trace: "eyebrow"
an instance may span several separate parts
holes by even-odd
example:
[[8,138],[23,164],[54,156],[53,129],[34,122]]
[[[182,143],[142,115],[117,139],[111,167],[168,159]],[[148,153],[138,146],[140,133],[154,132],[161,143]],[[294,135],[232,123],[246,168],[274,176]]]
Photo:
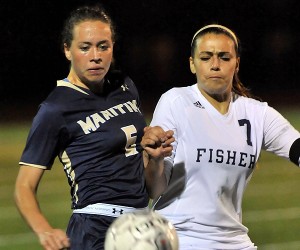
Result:
[[[105,39],[103,40],[102,40],[98,42],[97,41],[97,45],[108,43],[109,43],[109,40]],[[89,41],[82,41],[77,43],[82,44],[87,44],[91,45],[94,44]]]
[[209,51],[202,51],[198,54],[200,55],[207,54],[211,56],[215,54],[219,56],[230,55],[232,54],[229,52],[223,52],[223,51],[216,53]]

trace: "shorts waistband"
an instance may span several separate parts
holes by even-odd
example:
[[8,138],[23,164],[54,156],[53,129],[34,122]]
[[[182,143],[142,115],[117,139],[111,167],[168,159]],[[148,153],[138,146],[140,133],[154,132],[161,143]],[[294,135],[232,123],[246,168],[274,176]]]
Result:
[[128,213],[130,213],[139,210],[145,209],[148,207],[143,208],[139,208],[129,207],[125,206],[108,204],[102,203],[94,203],[96,204],[91,204],[83,208],[79,209],[75,209],[74,208],[73,213],[93,214],[108,216],[113,217],[118,217],[123,214]]

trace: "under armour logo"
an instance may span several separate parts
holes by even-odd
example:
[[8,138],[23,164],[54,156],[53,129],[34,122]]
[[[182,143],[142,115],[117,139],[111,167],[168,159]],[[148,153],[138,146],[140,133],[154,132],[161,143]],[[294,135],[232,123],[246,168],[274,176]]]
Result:
[[120,215],[123,214],[124,210],[122,209],[118,210],[115,208],[114,207],[112,213],[114,214],[119,213]]
[[204,109],[204,108],[200,102],[201,101],[196,101],[194,104],[196,107]]
[[129,90],[128,86],[126,85],[128,84],[125,84],[121,85],[122,90],[124,91]]

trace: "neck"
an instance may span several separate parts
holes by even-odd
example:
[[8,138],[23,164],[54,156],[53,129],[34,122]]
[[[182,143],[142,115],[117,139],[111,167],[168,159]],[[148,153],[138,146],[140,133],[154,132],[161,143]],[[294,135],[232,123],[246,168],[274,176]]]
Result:
[[70,82],[75,85],[83,88],[88,89],[92,92],[96,94],[100,94],[103,93],[104,78],[101,82],[97,83],[93,82],[88,82],[84,83],[77,77],[75,77],[71,74],[69,74],[68,77],[67,77]]
[[206,92],[202,90],[200,90],[200,91],[205,98],[212,104],[212,106],[222,114],[226,114],[228,111],[231,99],[231,93],[226,93],[221,95],[219,94],[209,94]]

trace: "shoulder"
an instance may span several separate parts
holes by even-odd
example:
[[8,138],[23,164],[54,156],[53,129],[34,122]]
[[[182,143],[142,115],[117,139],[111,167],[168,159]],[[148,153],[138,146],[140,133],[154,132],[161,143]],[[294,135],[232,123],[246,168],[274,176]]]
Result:
[[44,120],[52,119],[52,120],[60,116],[60,114],[64,111],[66,106],[71,103],[74,103],[74,99],[78,99],[78,97],[76,93],[80,93],[81,96],[86,94],[82,93],[78,90],[72,88],[66,85],[60,85],[58,80],[58,84],[49,94],[43,102],[39,105],[38,110],[36,117],[40,117]]
[[260,101],[252,98],[244,97],[239,96],[233,103],[234,106],[237,113],[241,114],[245,114],[248,117],[255,120],[263,122],[269,119],[273,120],[281,117],[281,114],[267,103],[267,102]]
[[110,93],[116,91],[122,90],[122,92],[129,92],[135,94],[133,95],[138,95],[138,91],[136,86],[133,80],[127,75],[121,71],[119,70],[110,70],[105,78],[107,83],[105,91],[106,93]]
[[126,76],[124,80],[124,84],[128,86],[129,88],[130,89],[137,93],[138,91],[136,86],[133,80],[128,76]]
[[268,108],[269,106],[267,102],[260,101],[252,98],[241,96],[236,96],[233,101],[234,105],[243,106],[249,108],[257,109],[260,110],[264,110]]
[[52,90],[44,101],[43,103],[51,104],[53,105],[63,103],[67,103],[73,100],[74,99],[82,98],[83,96],[87,96],[90,94],[88,93],[82,89],[68,82],[67,82],[60,80],[58,81],[57,82],[57,86]]
[[90,94],[90,92],[71,83],[67,81],[62,80],[58,80],[57,82],[57,86],[52,90],[44,101],[43,104],[45,104],[53,106],[58,106],[65,105],[69,104],[74,105],[73,103],[79,100],[82,100],[88,98],[92,98]]
[[56,124],[60,123],[61,120],[62,122],[62,112],[60,107],[57,103],[49,101],[47,101],[47,99],[39,105],[38,110],[34,118],[33,122],[36,124],[43,124],[48,127],[52,124],[54,123]]
[[161,98],[163,99],[167,99],[173,102],[176,102],[181,100],[192,99],[190,98],[196,95],[195,86],[196,85],[191,85],[193,86],[180,87],[176,87],[172,88],[164,93]]

